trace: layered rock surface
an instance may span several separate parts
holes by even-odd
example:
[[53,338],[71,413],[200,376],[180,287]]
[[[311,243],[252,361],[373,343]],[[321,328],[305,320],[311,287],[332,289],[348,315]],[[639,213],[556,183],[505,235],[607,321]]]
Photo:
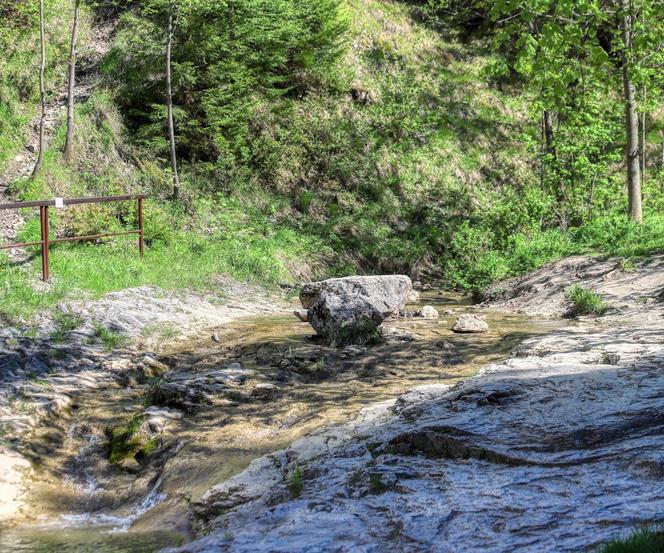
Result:
[[[244,551],[460,551],[582,551],[627,533],[640,522],[660,520],[664,509],[664,338],[664,307],[658,297],[664,284],[664,257],[639,265],[628,277],[618,270],[585,278],[578,271],[571,280],[585,280],[614,305],[613,315],[573,323],[544,337],[526,340],[508,360],[489,366],[479,376],[454,387],[430,386],[410,391],[394,401],[365,410],[358,420],[299,440],[288,449],[256,460],[248,470],[207,494],[196,507],[199,518],[213,533],[182,548],[179,552]],[[537,276],[554,283],[546,295],[558,298],[568,284],[558,277],[556,264]],[[519,300],[519,309],[541,311],[543,302],[533,293]],[[302,491],[296,498],[289,487],[295,467],[301,467]]]

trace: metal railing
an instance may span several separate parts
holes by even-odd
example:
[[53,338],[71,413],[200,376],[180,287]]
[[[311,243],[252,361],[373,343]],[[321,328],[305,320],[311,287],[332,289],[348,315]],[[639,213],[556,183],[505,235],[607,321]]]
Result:
[[[0,204],[0,210],[11,210],[29,208],[40,208],[41,237],[39,241],[0,245],[0,250],[37,246],[41,246],[42,272],[43,281],[49,281],[49,245],[56,243],[89,240],[116,236],[131,235],[139,235],[139,250],[141,259],[144,255],[143,206],[143,201],[147,199],[147,195],[126,195],[124,196],[94,197],[69,199],[59,199],[40,201],[19,202],[4,204]],[[116,202],[121,201],[137,201],[138,215],[138,229],[120,232],[49,239],[49,207],[61,208],[67,206]]]

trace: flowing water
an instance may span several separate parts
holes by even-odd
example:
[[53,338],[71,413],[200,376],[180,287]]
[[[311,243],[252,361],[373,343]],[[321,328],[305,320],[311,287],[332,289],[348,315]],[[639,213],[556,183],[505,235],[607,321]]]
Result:
[[505,356],[525,338],[560,327],[559,321],[529,319],[524,316],[485,312],[491,331],[481,335],[456,335],[449,330],[457,314],[474,309],[458,297],[439,292],[426,294],[421,303],[433,305],[441,312],[441,319],[398,318],[385,324],[394,335],[386,344],[365,349],[335,350],[311,339],[311,328],[286,314],[241,321],[203,334],[199,338],[164,349],[162,358],[171,368],[168,377],[193,378],[232,363],[241,363],[246,380],[231,399],[225,398],[180,419],[163,432],[160,449],[143,461],[138,469],[124,472],[108,462],[106,429],[144,410],[148,384],[131,383],[103,390],[79,399],[72,412],[35,436],[29,452],[38,463],[32,483],[28,510],[17,526],[0,531],[0,552],[91,552],[100,553],[149,552],[193,538],[188,506],[210,487],[242,471],[252,459],[284,447],[296,439],[322,427],[348,421],[363,407],[395,396],[415,386],[431,383],[453,384],[476,373],[482,365]]

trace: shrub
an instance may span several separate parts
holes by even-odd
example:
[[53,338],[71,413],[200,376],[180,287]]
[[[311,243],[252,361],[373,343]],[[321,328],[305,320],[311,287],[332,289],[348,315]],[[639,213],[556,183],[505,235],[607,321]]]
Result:
[[574,285],[567,290],[565,294],[566,299],[571,303],[570,307],[566,314],[569,317],[575,317],[581,315],[594,315],[601,316],[607,311],[608,305],[604,302],[598,294],[579,285]]

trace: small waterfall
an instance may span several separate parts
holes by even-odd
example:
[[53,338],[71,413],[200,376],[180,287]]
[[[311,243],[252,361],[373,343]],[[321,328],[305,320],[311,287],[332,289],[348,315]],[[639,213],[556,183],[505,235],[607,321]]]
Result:
[[96,526],[105,528],[104,532],[121,533],[128,532],[134,522],[161,502],[166,499],[167,495],[159,491],[162,482],[160,477],[148,493],[141,502],[137,504],[127,516],[120,516],[103,513],[95,513],[69,514],[61,515],[58,521],[53,523],[55,525],[59,524],[65,527],[88,526]]

